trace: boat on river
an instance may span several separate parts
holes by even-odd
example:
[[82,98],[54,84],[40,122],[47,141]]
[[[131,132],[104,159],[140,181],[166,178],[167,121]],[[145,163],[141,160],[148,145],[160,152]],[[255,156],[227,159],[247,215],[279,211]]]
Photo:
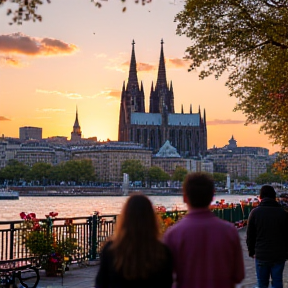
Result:
[[19,193],[15,191],[0,191],[0,200],[19,200]]

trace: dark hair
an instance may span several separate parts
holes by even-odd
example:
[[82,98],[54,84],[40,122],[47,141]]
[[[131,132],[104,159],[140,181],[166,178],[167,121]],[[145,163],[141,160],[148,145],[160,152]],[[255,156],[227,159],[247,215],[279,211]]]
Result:
[[185,179],[183,185],[183,191],[186,195],[191,206],[197,208],[203,208],[209,206],[213,198],[214,192],[214,181],[213,179],[209,174],[201,172],[197,172],[189,174],[188,174]]
[[129,197],[124,206],[119,218],[117,221],[116,230],[112,239],[111,249],[115,257],[114,263],[116,271],[121,272],[126,279],[146,278],[157,269],[162,263],[165,256],[164,246],[159,242],[160,236],[160,232],[158,219],[151,202],[145,195],[138,193]]
[[273,187],[269,185],[263,185],[260,190],[260,199],[267,198],[276,199],[276,193]]

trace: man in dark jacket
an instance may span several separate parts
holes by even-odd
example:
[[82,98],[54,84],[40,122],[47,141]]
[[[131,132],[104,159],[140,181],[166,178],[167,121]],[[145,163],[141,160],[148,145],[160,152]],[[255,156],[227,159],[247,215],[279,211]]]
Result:
[[288,215],[276,200],[276,194],[274,188],[269,185],[264,185],[260,191],[260,202],[259,206],[252,210],[249,216],[247,231],[247,238],[246,242],[248,247],[249,256],[255,258],[255,262],[258,285],[259,288],[268,288],[270,275],[272,279],[272,288],[283,288],[283,272],[288,250]]

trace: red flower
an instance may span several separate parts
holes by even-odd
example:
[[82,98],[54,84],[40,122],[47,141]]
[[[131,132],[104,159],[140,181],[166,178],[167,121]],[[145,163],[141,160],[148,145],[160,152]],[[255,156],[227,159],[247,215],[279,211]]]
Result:
[[33,230],[36,231],[40,231],[40,227],[41,228],[38,222],[33,225]]
[[58,260],[54,258],[50,258],[50,262],[55,263],[59,262],[58,261]]
[[21,212],[20,215],[21,219],[22,219],[26,220],[27,218],[27,217],[25,212]]
[[35,219],[36,218],[36,214],[34,213],[29,213],[28,216],[30,216],[30,219]]
[[58,212],[50,212],[49,215],[50,217],[54,217],[58,216]]

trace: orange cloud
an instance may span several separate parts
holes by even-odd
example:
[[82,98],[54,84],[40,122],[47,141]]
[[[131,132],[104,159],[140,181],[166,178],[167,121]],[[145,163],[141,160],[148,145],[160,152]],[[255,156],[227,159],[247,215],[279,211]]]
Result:
[[78,50],[77,46],[73,44],[69,44],[57,39],[47,38],[37,38],[31,37],[21,33],[13,33],[15,34],[0,35],[0,51],[5,54],[9,53],[26,55],[31,56],[41,56],[65,54],[72,54]]
[[101,97],[105,97],[107,99],[117,99],[117,100],[119,99],[121,95],[121,91],[120,90],[112,89],[108,89],[104,90],[97,94],[97,96]]
[[146,63],[137,63],[137,70],[140,72],[151,71],[156,70],[157,67],[154,65],[153,65]]
[[22,65],[23,67],[22,62],[15,58],[7,57],[6,57],[5,61],[7,65],[17,67],[21,67]]
[[10,66],[16,68],[20,68],[26,66],[27,63],[24,62],[18,58],[13,57],[9,56],[1,56],[0,54],[0,65],[3,66]]
[[[131,57],[126,54],[124,54],[120,53],[118,57],[109,59],[109,64],[105,67],[108,69],[115,70],[120,72],[124,72],[126,73],[129,69],[130,65],[130,61],[127,61],[123,60],[128,58],[126,57]],[[186,67],[190,64],[187,60],[179,58],[165,58],[165,62],[167,67],[177,69],[181,68]],[[137,71],[140,72],[147,72],[154,71],[158,69],[159,62],[158,61],[154,63],[151,63],[137,62]]]
[[176,58],[166,58],[166,62],[168,67],[173,68],[179,68],[186,67],[188,64],[187,60]]
[[11,121],[11,120],[3,116],[0,116],[0,121]]
[[242,124],[246,122],[243,120],[234,120],[228,119],[224,120],[218,119],[213,119],[215,120],[207,121],[207,125],[221,125],[234,124],[232,125],[238,124]]

